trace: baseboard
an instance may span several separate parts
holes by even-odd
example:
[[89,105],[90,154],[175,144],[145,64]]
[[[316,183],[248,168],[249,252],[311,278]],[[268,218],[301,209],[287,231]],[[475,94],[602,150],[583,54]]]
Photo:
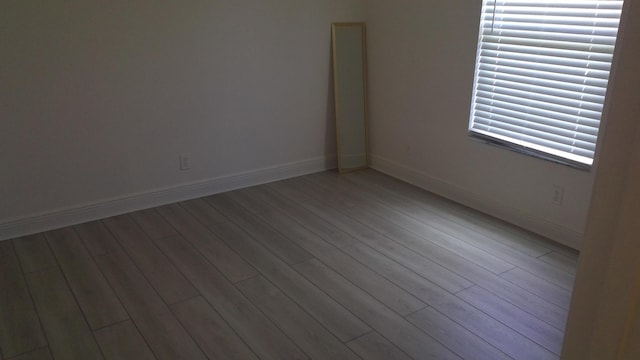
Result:
[[580,251],[583,234],[574,230],[522,210],[501,204],[479,194],[470,191],[406,166],[373,154],[370,163],[372,168],[459,203],[508,222]]
[[284,179],[336,168],[336,161],[335,156],[325,156],[316,158],[233,174],[191,183],[157,189],[70,207],[46,212],[25,217],[4,220],[0,222],[0,240],[4,240],[37,233],[94,220],[191,199]]

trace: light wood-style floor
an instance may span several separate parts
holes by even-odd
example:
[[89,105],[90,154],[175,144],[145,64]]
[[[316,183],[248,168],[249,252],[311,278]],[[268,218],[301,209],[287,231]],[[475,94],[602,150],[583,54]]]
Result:
[[558,359],[577,260],[576,252],[472,210],[465,208],[372,170],[340,176],[326,172],[231,192],[0,242],[0,350],[2,359],[359,359]]

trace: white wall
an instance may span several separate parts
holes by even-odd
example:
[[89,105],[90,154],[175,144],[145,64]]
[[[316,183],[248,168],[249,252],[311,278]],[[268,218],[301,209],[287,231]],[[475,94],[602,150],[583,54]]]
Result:
[[615,79],[610,84],[607,121],[601,130],[592,201],[589,212],[584,244],[580,257],[564,341],[562,359],[572,360],[597,359],[640,359],[640,244],[638,240],[640,207],[640,103],[637,98],[640,93],[640,42],[636,40],[640,29],[640,2],[626,1],[624,5],[621,33],[615,55],[618,60]]
[[[300,170],[319,170],[325,167],[325,156],[335,154],[335,139],[330,94],[330,22],[363,20],[363,0],[215,0],[186,0],[180,1],[122,0],[100,1],[74,0],[42,1],[3,1],[0,13],[0,230],[33,231],[57,223],[55,217],[33,227],[33,222],[50,214],[68,214],[63,222],[86,220],[81,213],[93,206],[201,182],[272,168],[266,179],[290,174],[277,169],[302,163]],[[114,207],[93,212],[93,217],[173,199],[187,193],[150,200],[126,202]],[[184,173],[178,170],[178,154],[189,153],[193,169]]]
[[[472,140],[467,135],[481,3],[477,0],[420,1],[416,0],[369,0],[367,4],[370,118],[371,122],[371,141],[374,167],[428,189],[495,215],[574,247],[579,247],[583,233],[593,180],[592,173],[578,170],[522,155]],[[553,185],[563,186],[565,193],[563,206],[552,205]]]

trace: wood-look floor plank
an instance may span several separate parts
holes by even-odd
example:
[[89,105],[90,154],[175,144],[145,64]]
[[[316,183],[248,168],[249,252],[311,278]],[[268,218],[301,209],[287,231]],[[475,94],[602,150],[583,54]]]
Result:
[[[269,188],[274,191],[281,193],[286,197],[290,199],[296,203],[302,203],[308,200],[312,199],[311,194],[300,191],[296,188],[291,186],[286,179],[282,181],[274,182],[263,185],[261,185]],[[304,176],[299,177],[288,179],[291,180],[304,178]]]
[[[180,206],[176,204],[164,206],[158,209],[162,216],[179,231],[181,235],[200,251],[205,258],[231,281],[236,282],[256,276],[258,272],[225,243],[216,236],[190,214],[200,214],[204,212],[215,212],[217,211],[205,203],[206,207],[193,207],[188,202]],[[209,215],[199,215],[208,218]]]
[[230,222],[216,224],[210,227],[219,237],[223,239],[266,277],[270,280],[317,320],[343,341],[347,341],[370,331],[369,327],[299,274],[284,262],[274,255],[237,225]]
[[[483,321],[485,324],[484,328],[497,326],[496,324],[486,317],[471,311],[468,306],[463,306],[439,289],[424,283],[420,283],[419,279],[411,278],[405,273],[398,273],[396,269],[388,267],[380,267],[378,271],[388,271],[386,275],[396,283],[436,308],[440,311],[464,318],[470,316],[470,314],[475,316],[476,321]],[[473,269],[473,264],[466,262],[461,262],[459,267],[466,271],[467,276],[474,277],[494,289],[498,289],[504,294],[508,293],[508,298],[518,300],[520,304],[527,305],[521,297],[524,296],[524,300],[530,301],[531,298],[537,303],[541,303],[539,299],[522,291],[514,293],[512,290],[517,289],[517,286],[511,286],[505,290],[504,286],[507,282],[497,276],[479,268]],[[501,330],[494,338],[493,344],[497,346],[499,337],[507,335],[511,336],[513,341],[518,343],[522,346],[504,350],[515,354],[523,348],[528,351],[534,353],[531,349],[536,349],[540,353],[535,356],[545,356],[549,355],[545,351],[541,351],[534,346],[528,341],[514,334],[503,327],[498,326]],[[549,314],[544,311],[544,307],[528,307],[529,310],[543,316],[549,317],[557,323],[562,323],[566,318],[566,313],[563,313],[550,304],[546,304],[546,307],[556,311],[559,315]],[[466,311],[466,313],[457,311],[458,307]],[[482,331],[482,328],[477,328],[476,331]],[[471,266],[468,270],[463,268]],[[380,264],[384,260],[379,260]]]
[[236,358],[241,359],[372,358],[556,359],[560,350],[578,258],[577,252],[544,238],[370,169],[338,176],[335,172],[318,173],[97,221],[0,243],[0,360],[52,358],[87,351],[109,358]]
[[[436,236],[430,237],[428,233],[425,237],[417,236],[391,223],[379,216],[367,212],[360,208],[353,208],[349,209],[342,209],[343,213],[349,216],[362,224],[375,231],[412,249],[419,249],[433,253],[442,253],[446,252],[450,253],[449,257],[453,256],[463,258],[496,274],[500,274],[515,267],[513,265],[500,261],[492,262],[497,258],[493,257],[488,257],[483,254],[473,254],[474,250],[463,251],[455,246],[444,246],[440,240],[444,241],[444,236],[435,242],[431,242],[426,238],[436,239]],[[446,242],[455,244],[456,240],[452,238],[447,238]]]
[[143,338],[135,326],[131,321],[125,321],[105,327],[94,332],[96,338],[98,343],[101,348],[106,360],[151,360],[156,359]]
[[390,340],[402,350],[415,359],[460,359],[455,354],[379,302],[315,259],[294,265],[298,271],[325,291],[372,327],[383,336]]
[[[566,324],[567,310],[514,284],[487,270],[461,258],[450,252],[419,243],[401,243],[426,258],[433,261],[467,279],[473,283],[478,284],[547,322],[562,330]],[[308,208],[331,223],[365,243],[384,253],[384,246],[385,240],[380,238],[379,234],[346,216],[338,216],[338,209],[325,206],[313,200],[305,202],[304,206]],[[384,254],[392,257],[396,256],[396,251]]]
[[515,359],[528,359],[532,360],[549,359],[558,359],[556,355],[529,339],[465,302],[453,296],[432,296],[433,300],[432,305],[438,311],[459,324],[476,335],[482,337],[482,339]]
[[511,247],[531,256],[540,256],[551,250],[546,242],[541,242],[524,231],[513,231],[514,226],[503,221],[464,206],[392,177],[374,170],[369,170],[346,176],[350,181],[354,181],[361,186],[367,186],[375,192],[382,191],[395,194],[431,212],[433,215],[452,220],[490,238],[496,239]]
[[[511,354],[517,354],[524,350],[532,356],[540,358],[553,358],[552,354],[536,344],[520,335],[479,311],[475,311],[472,307],[456,298],[442,289],[425,281],[420,282],[420,279],[412,278],[407,279],[405,274],[394,273],[387,276],[394,276],[397,284],[404,286],[416,296],[434,307],[440,311],[461,322],[465,322],[467,328],[477,334],[487,333],[483,336],[489,336],[492,344]],[[502,338],[510,339],[508,343],[501,342]],[[393,271],[398,269],[386,268]]]
[[[31,292],[54,358],[63,359],[103,359],[102,354],[80,309],[59,268],[54,267],[25,275]],[[45,242],[42,246],[47,246]]]
[[122,215],[102,220],[105,224],[115,236],[127,253],[134,261],[138,267],[150,283],[168,304],[176,303],[197,296],[198,292],[192,285],[175,267],[150,239],[137,225],[129,215]]
[[567,290],[571,290],[575,281],[575,275],[570,273],[555,265],[548,262],[545,262],[537,258],[524,258],[513,262],[518,264],[518,267],[529,272],[535,273],[539,277],[543,279]]
[[51,360],[53,359],[49,348],[47,347],[43,347],[45,348],[40,348],[36,350],[8,359],[9,360]]
[[136,212],[130,214],[131,216],[145,233],[152,239],[175,235],[177,234],[175,228],[165,221],[155,209],[149,209]]
[[351,180],[352,176],[366,179],[370,183],[376,184],[376,190],[383,189],[394,192],[427,208],[433,205],[436,212],[443,216],[457,221],[475,231],[482,233],[491,238],[496,239],[523,252],[535,257],[548,253],[549,250],[558,252],[574,259],[578,259],[578,252],[570,248],[492,216],[478,211],[429,192],[398,179],[374,170],[369,170],[347,176]]
[[542,297],[535,294],[529,288],[523,288],[501,278],[480,273],[473,279],[475,283],[505,300],[511,303],[560,330],[564,332],[568,315],[568,310],[551,302]]
[[475,286],[458,293],[457,296],[510,327],[559,356],[560,354],[563,338],[563,333],[559,330],[547,324],[483,289],[477,286]]
[[[392,240],[347,216],[342,216],[334,210],[314,201],[308,201],[304,206],[342,230],[379,252],[395,260],[399,263],[448,290],[455,292],[472,285],[473,283],[455,273],[457,265],[468,262],[449,251],[429,244],[416,243],[411,246]],[[353,255],[355,252],[359,257],[363,254],[374,255],[361,245],[354,245],[343,249]]]
[[250,195],[275,208],[286,214],[308,228],[314,233],[328,243],[338,248],[341,248],[358,243],[358,240],[338,229],[309,211],[298,205],[298,202],[288,197],[281,194],[281,192],[286,193],[283,189],[282,183],[278,182],[254,187],[247,189]]
[[330,184],[341,188],[342,198],[346,198],[355,196],[365,204],[367,210],[380,216],[418,235],[423,234],[429,238],[430,226],[452,236],[457,240],[453,243],[467,243],[494,255],[512,264],[516,264],[523,269],[535,272],[544,278],[561,286],[568,288],[572,287],[574,279],[573,275],[566,273],[552,264],[541,261],[537,258],[516,250],[483,234],[476,225],[463,226],[453,221],[443,219],[431,212],[426,212],[420,207],[413,205],[411,201],[396,198],[383,191],[367,191],[356,185],[351,184],[342,177],[331,176],[327,173],[322,173],[318,178],[325,181],[332,180]]
[[64,228],[48,231],[43,234],[58,265],[66,264],[81,259],[90,259],[91,256],[80,238],[72,227],[66,227]]
[[549,253],[538,258],[542,261],[552,265],[570,274],[575,276],[578,265],[578,260],[567,256],[555,251]]
[[319,323],[279,290],[264,278],[260,276],[238,283],[237,287],[255,304],[307,354],[313,359],[357,359],[358,357],[338,339]]
[[408,320],[431,336],[439,341],[464,359],[484,360],[512,359],[510,357],[482,339],[482,337],[475,334],[465,328],[434,309],[430,307],[406,317]]
[[199,296],[198,297],[176,304],[172,305],[171,308],[176,316],[198,344],[204,353],[211,359],[230,359],[245,360],[258,359],[248,346],[203,298]]
[[525,233],[522,236],[523,239],[531,239],[530,241],[534,242],[539,243],[555,252],[559,253],[576,262],[579,260],[580,251],[540,235],[518,227],[512,224],[510,224],[504,221],[501,221],[502,225],[507,229],[511,230],[513,234],[512,236],[520,236],[521,233]]
[[[457,292],[474,284],[438,264],[421,256],[414,252],[394,242],[390,242],[377,233],[369,232],[363,235],[367,240],[363,242],[359,241],[353,236],[347,234],[308,209],[295,204],[278,193],[265,193],[259,190],[250,192],[252,196],[263,199],[271,203],[281,203],[280,209],[292,218],[297,220],[311,231],[327,242],[332,242],[338,233],[341,238],[348,237],[351,241],[340,241],[340,249],[374,271],[383,264],[375,262],[379,255],[371,252],[373,248],[397,260],[397,262],[441,286],[451,292]],[[365,242],[373,246],[370,250]],[[331,214],[323,213],[330,218]]]
[[369,360],[411,360],[408,356],[383,337],[377,331],[373,331],[349,342],[348,346],[362,358]]
[[263,359],[304,359],[308,357],[293,343],[220,273],[183,239],[179,237],[166,237],[155,241],[196,287],[207,301],[247,344]]
[[92,258],[71,226],[61,229],[48,232],[45,235],[75,297],[91,328],[96,329],[128,319],[128,315],[113,291],[106,281]]
[[221,213],[214,208],[212,208],[204,199],[200,198],[182,202],[181,201],[180,205],[187,209],[189,209],[194,217],[203,224],[214,224],[227,221],[227,218]]
[[11,241],[2,241],[0,247],[0,348],[5,357],[8,358],[46,346],[47,342],[43,332],[28,289]]
[[519,268],[515,268],[501,275],[501,277],[549,301],[565,309],[568,309],[571,301],[571,292],[565,288],[554,284]]
[[352,282],[401,315],[405,315],[416,311],[426,306],[424,303],[386,279],[382,277],[343,252],[332,246],[298,223],[289,216],[267,206],[267,204],[256,201],[252,193],[235,191],[232,196],[234,200],[242,204],[248,210],[264,206],[265,211],[254,214],[258,217],[327,265],[343,275]]
[[154,354],[159,359],[175,359],[179,358],[196,359],[204,359],[205,357],[193,340],[170,311],[159,295],[149,283],[135,265],[124,252],[115,252],[96,257],[95,260],[114,290]]
[[[272,229],[263,222],[252,216],[248,216],[246,210],[237,204],[233,202],[229,194],[218,194],[207,198],[208,203],[216,208],[222,213],[250,234],[259,240],[275,254],[288,264],[295,264],[306,260],[312,258],[310,254],[299,246]],[[207,224],[211,226],[217,224]]]
[[42,233],[31,235],[13,240],[14,248],[19,260],[24,273],[29,273],[57,266],[56,260],[51,253],[46,243],[46,239]]
[[[312,186],[311,191],[318,196],[319,201],[331,199],[331,203],[340,206],[348,199],[357,209],[344,209],[349,212],[357,211],[362,223],[367,220],[380,225],[376,230],[388,236],[400,236],[418,241],[424,240],[429,241],[473,262],[497,274],[504,272],[514,267],[514,265],[486,251],[458,238],[452,236],[446,232],[416,220],[407,215],[395,210],[388,205],[384,205],[371,199],[377,194],[359,195],[362,190],[346,182],[330,176],[317,177],[316,176],[305,177],[303,181]],[[463,238],[469,238],[474,236],[467,232]],[[341,189],[340,185],[347,186]]]
[[119,244],[113,240],[113,236],[100,220],[99,220],[76,225],[74,227],[75,231],[79,234],[92,256],[97,256],[122,250]]

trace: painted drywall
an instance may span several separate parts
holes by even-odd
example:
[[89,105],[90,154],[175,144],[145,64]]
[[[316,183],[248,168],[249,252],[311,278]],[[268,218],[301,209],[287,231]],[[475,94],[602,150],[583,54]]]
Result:
[[[78,0],[41,1],[4,1],[0,15],[0,225],[44,214],[68,211],[84,206],[228,176],[312,161],[330,161],[335,152],[330,63],[330,23],[363,20],[363,0],[249,0],[185,1],[117,0],[101,2]],[[189,155],[191,170],[179,172],[179,155]]]
[[[461,0],[435,1],[400,0],[396,1],[369,0],[366,9],[368,32],[369,94],[372,164],[376,168],[463,203],[498,216],[575,248],[579,247],[584,229],[593,180],[592,173],[575,169],[511,152],[470,139],[467,134],[478,34],[481,1]],[[559,206],[552,203],[554,185],[564,188],[563,204]]]
[[640,3],[625,1],[620,35],[616,53],[616,74],[610,85],[607,121],[603,124],[599,141],[600,150],[596,157],[596,174],[592,201],[589,212],[584,247],[581,253],[565,335],[562,359],[636,359],[640,358],[640,264],[640,245],[638,241],[640,206],[640,126],[638,119],[640,108],[638,97],[640,90],[640,45],[636,36],[640,30]]

